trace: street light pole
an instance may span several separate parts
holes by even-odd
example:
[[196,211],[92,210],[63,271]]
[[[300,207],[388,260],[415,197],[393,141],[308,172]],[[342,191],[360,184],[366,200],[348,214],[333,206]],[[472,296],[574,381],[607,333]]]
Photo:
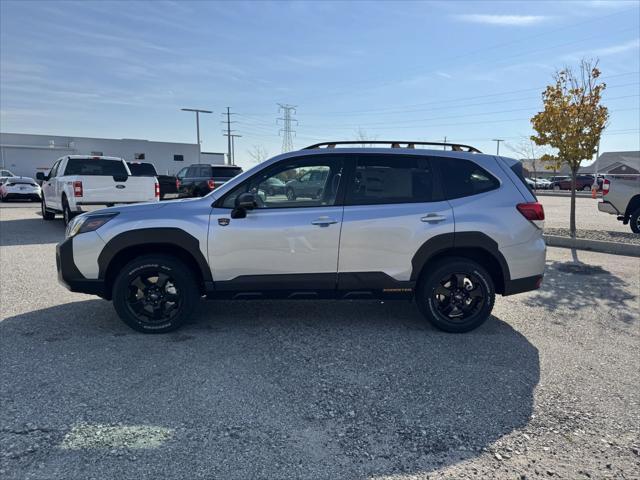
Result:
[[494,140],[497,144],[497,151],[496,155],[499,155],[500,142],[502,142],[505,140],[503,139],[492,139],[493,142]]
[[212,111],[200,109],[195,109],[183,108],[180,110],[190,112],[195,112],[196,116],[197,141],[198,149],[198,164],[201,160],[201,143],[200,136],[199,113],[213,113]]

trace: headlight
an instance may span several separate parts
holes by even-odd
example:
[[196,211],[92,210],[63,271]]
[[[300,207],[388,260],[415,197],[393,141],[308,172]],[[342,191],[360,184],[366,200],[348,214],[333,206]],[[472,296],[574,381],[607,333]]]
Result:
[[117,212],[114,213],[89,215],[91,214],[83,214],[76,217],[68,224],[65,234],[66,239],[67,238],[73,237],[78,234],[94,231],[101,227],[118,214]]

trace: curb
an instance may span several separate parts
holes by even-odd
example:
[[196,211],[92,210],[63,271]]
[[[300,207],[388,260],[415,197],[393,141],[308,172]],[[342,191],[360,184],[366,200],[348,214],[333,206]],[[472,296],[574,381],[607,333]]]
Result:
[[610,254],[627,256],[640,257],[640,245],[585,239],[551,235],[543,235],[545,241],[547,246],[566,248],[572,248]]
[[[535,191],[535,196],[546,196],[563,197],[570,198],[572,193],[562,191],[558,192],[551,190],[539,190]],[[591,192],[576,192],[576,198],[592,198]],[[602,197],[599,191],[597,198],[599,199]]]

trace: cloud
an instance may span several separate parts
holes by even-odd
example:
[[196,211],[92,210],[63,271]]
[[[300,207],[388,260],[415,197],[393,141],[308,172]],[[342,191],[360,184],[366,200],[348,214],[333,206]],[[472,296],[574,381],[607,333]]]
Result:
[[449,74],[445,72],[441,71],[436,71],[435,74],[443,78],[449,79],[453,78],[452,75]]
[[510,26],[527,26],[541,23],[548,20],[551,17],[536,15],[503,15],[481,14],[464,14],[454,16],[459,20],[467,22],[491,25]]
[[604,57],[627,52],[640,48],[640,39],[634,39],[623,43],[606,47],[598,48],[591,50],[586,50],[574,52],[563,56],[563,60],[574,60],[585,56]]

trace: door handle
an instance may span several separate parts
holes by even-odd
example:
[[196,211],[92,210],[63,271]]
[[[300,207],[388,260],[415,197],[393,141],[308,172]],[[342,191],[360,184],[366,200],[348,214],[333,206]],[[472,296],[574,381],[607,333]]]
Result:
[[432,213],[431,213],[421,218],[421,221],[427,223],[437,223],[446,220],[446,217],[438,214]]
[[313,225],[317,225],[323,227],[330,226],[328,225],[333,224],[338,223],[338,221],[334,219],[327,217],[319,217],[319,218],[311,222]]

